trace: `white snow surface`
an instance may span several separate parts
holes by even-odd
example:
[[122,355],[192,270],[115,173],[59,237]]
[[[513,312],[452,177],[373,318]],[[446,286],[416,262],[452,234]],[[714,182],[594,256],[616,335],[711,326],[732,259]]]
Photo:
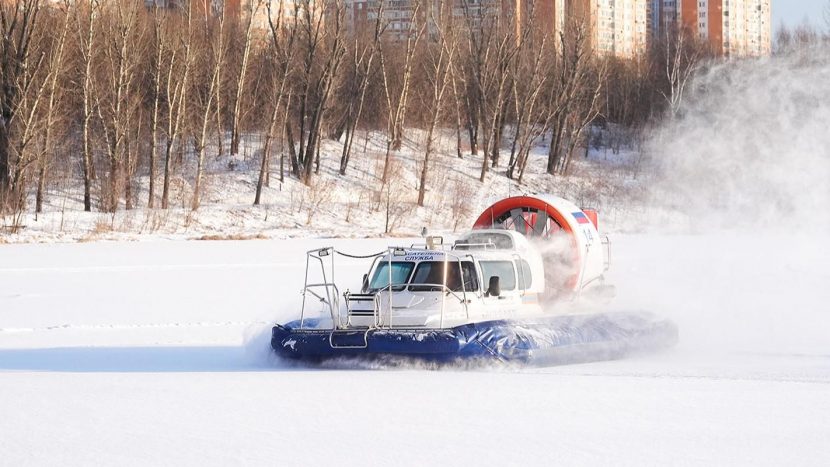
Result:
[[[452,368],[437,370],[413,367],[341,366],[326,368],[286,365],[270,355],[267,334],[272,323],[290,320],[298,315],[305,250],[329,244],[357,254],[383,250],[386,240],[271,240],[236,242],[156,242],[2,245],[0,258],[0,465],[389,465],[830,465],[826,439],[830,429],[830,323],[827,313],[830,252],[822,238],[720,234],[716,236],[615,235],[611,281],[619,288],[612,309],[649,309],[676,321],[682,342],[670,351],[623,360],[544,368]],[[355,285],[367,264],[362,261],[343,261],[337,276]]]

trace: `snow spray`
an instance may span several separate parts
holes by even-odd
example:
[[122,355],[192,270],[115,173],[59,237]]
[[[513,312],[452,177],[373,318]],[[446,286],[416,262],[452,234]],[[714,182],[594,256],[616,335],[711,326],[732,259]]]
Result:
[[755,230],[802,233],[827,232],[830,225],[830,64],[830,45],[819,45],[809,49],[761,59],[730,60],[713,66],[695,78],[678,116],[655,131],[647,145],[647,151],[657,172],[657,178],[652,194],[652,204],[681,212],[687,216],[692,231],[733,230]]

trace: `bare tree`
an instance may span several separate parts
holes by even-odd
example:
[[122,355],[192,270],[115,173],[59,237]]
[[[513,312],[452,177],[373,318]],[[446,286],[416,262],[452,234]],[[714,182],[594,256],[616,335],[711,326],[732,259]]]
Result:
[[547,46],[548,42],[545,34],[534,48],[531,44],[524,48],[515,65],[511,70],[512,76],[512,91],[515,108],[516,118],[513,141],[506,174],[508,178],[513,178],[517,168],[525,167],[533,144],[545,130],[545,109],[541,104],[542,91],[550,78],[551,70],[547,68],[555,61],[548,61],[547,67],[545,57],[551,52]]
[[[182,17],[168,16],[165,27],[182,32],[179,42],[172,45],[164,64],[164,87],[163,94],[165,99],[166,135],[162,200],[162,208],[166,210],[169,206],[169,190],[173,147],[177,142],[181,144],[180,139],[188,95],[188,90],[193,58],[193,5],[191,1],[186,6],[182,7]],[[170,31],[164,33],[169,37],[175,35]]]
[[369,85],[375,59],[379,53],[381,45],[381,37],[386,27],[384,19],[384,8],[385,2],[381,0],[378,5],[371,41],[361,41],[366,37],[361,34],[356,34],[353,41],[352,50],[353,55],[350,64],[352,68],[352,76],[347,81],[348,91],[346,97],[348,101],[344,125],[345,139],[341,156],[339,173],[345,176],[350,158],[355,132],[362,116],[367,90]]
[[37,148],[38,136],[43,130],[42,109],[48,99],[48,89],[50,68],[46,58],[49,50],[49,35],[46,28],[40,28],[32,35],[31,49],[23,64],[23,70],[20,76],[18,100],[15,114],[16,118],[9,123],[15,138],[12,147],[12,172],[11,185],[16,208],[23,209],[25,204],[25,196],[29,167],[38,161],[42,151]]
[[93,86],[93,71],[92,67],[94,62],[93,53],[96,49],[96,21],[99,16],[100,3],[96,0],[92,0],[85,4],[76,3],[74,8],[76,29],[79,35],[78,44],[81,60],[80,69],[82,88],[82,105],[83,109],[82,122],[82,138],[83,142],[82,159],[82,165],[84,185],[84,211],[91,212],[91,183],[93,176],[93,167],[91,123],[95,111],[94,107]]
[[552,131],[551,141],[548,153],[547,172],[552,175],[565,171],[569,164],[571,155],[584,129],[598,115],[598,103],[601,96],[602,80],[597,75],[604,72],[602,67],[595,66],[590,44],[589,29],[585,22],[575,21],[567,31],[560,34],[560,39],[558,63],[550,91],[551,97],[548,103],[549,121]]
[[455,60],[457,43],[451,20],[452,10],[452,4],[441,5],[436,16],[436,9],[430,9],[430,25],[435,31],[434,38],[426,49],[426,58],[424,66],[428,84],[428,96],[424,101],[427,105],[428,120],[424,159],[421,170],[417,202],[418,206],[424,206],[428,170],[430,165],[436,127],[442,114],[442,105],[448,82],[448,76]]
[[295,8],[298,10],[296,27],[300,29],[299,37],[301,62],[299,80],[301,84],[296,91],[298,109],[297,114],[299,145],[295,148],[292,125],[285,126],[294,173],[306,184],[310,184],[311,174],[321,137],[320,130],[334,81],[345,53],[344,40],[345,29],[343,0],[336,0],[324,6],[312,0],[300,0]]
[[33,38],[38,31],[38,20],[41,7],[41,0],[15,0],[0,3],[0,211],[5,206],[8,194],[13,191],[19,191],[19,187],[15,187],[11,178],[12,162],[12,131],[19,107],[19,98],[32,86],[35,73],[26,66],[42,63],[40,58],[35,59],[30,55]]
[[[270,55],[271,60],[266,64],[272,64],[275,69],[271,71],[272,107],[266,133],[255,197],[254,205],[259,205],[261,201],[262,190],[266,180],[273,143],[288,83],[291,78],[293,70],[292,66],[296,52],[297,28],[292,25],[286,24],[286,5],[285,0],[278,0],[276,15],[273,10],[272,2],[267,2],[267,8],[271,42]],[[290,107],[290,102],[285,102],[286,112]]]
[[394,156],[390,162],[391,166],[387,183],[381,185],[376,192],[377,199],[384,212],[384,233],[387,234],[394,232],[400,225],[404,219],[411,215],[413,206],[408,199],[411,192],[405,187],[404,172],[401,162]]
[[130,124],[139,102],[137,81],[138,69],[141,64],[139,46],[143,43],[139,20],[139,8],[144,8],[135,1],[113,0],[103,5],[102,15],[105,20],[101,22],[102,29],[101,58],[98,62],[101,69],[93,86],[96,112],[100,122],[109,160],[109,185],[105,207],[107,211],[113,212],[117,210],[120,190],[119,186],[121,166],[126,153],[126,140],[130,131]]
[[517,44],[522,42],[516,35],[515,19],[512,13],[497,8],[486,9],[465,0],[462,2],[467,29],[467,70],[471,103],[468,106],[468,114],[471,144],[479,136],[473,133],[472,127],[483,129],[483,157],[480,176],[480,181],[484,182],[489,166],[488,162],[497,163],[501,132],[504,122],[504,113],[509,92],[508,81],[510,76],[508,70],[518,50]]
[[[450,81],[452,86],[455,115],[456,150],[458,159],[463,159],[462,146],[461,128],[462,126],[462,113],[461,100],[459,90],[459,80],[466,90],[466,83],[463,82],[463,75],[456,65],[450,68]],[[471,139],[471,151],[475,155],[472,137]]]
[[233,103],[233,109],[231,125],[231,154],[238,154],[239,148],[241,117],[244,93],[254,36],[254,22],[256,16],[263,5],[263,0],[249,0],[246,4],[244,15],[245,21],[244,28],[244,37],[242,46],[240,67],[236,76],[236,90]]
[[397,151],[401,148],[411,86],[412,74],[416,49],[425,29],[426,24],[421,15],[422,1],[413,1],[411,9],[408,29],[405,33],[405,39],[403,53],[403,62],[400,66],[400,86],[396,89],[392,89],[391,74],[397,66],[390,66],[390,53],[399,46],[399,42],[382,42],[379,51],[379,55],[383,87],[387,103],[387,145],[383,173],[381,179],[384,184],[388,179],[390,156],[392,150]]
[[61,97],[60,93],[64,90],[58,88],[59,79],[64,71],[65,61],[65,46],[70,27],[69,0],[64,0],[59,16],[63,16],[59,22],[60,26],[56,37],[51,45],[48,63],[48,98],[41,147],[41,152],[39,156],[38,179],[36,199],[36,213],[42,213],[44,194],[50,154],[53,149],[53,137],[57,119],[56,112]]
[[661,63],[663,68],[662,85],[659,89],[668,106],[670,118],[675,118],[682,104],[686,88],[692,77],[698,69],[704,57],[704,46],[694,39],[690,32],[681,27],[677,28],[666,28],[666,32],[661,43],[656,44],[655,50],[658,55],[657,63]]
[[226,42],[224,38],[227,9],[222,7],[217,15],[205,15],[200,23],[201,29],[201,34],[193,39],[197,46],[194,55],[194,62],[195,77],[191,80],[193,88],[190,93],[193,104],[191,108],[196,118],[194,136],[194,144],[197,157],[197,163],[191,207],[192,210],[197,210],[200,205],[203,173],[209,126],[215,113],[214,108],[221,71],[224,65],[226,52],[225,47]]
[[155,184],[159,142],[158,137],[160,124],[160,109],[162,98],[162,86],[164,79],[164,64],[168,46],[167,42],[166,29],[163,24],[163,12],[159,9],[158,2],[154,0],[152,15],[152,31],[153,35],[152,48],[153,53],[152,64],[152,108],[150,112],[150,125],[149,129],[151,138],[149,160],[149,174],[148,207],[153,209],[155,201]]

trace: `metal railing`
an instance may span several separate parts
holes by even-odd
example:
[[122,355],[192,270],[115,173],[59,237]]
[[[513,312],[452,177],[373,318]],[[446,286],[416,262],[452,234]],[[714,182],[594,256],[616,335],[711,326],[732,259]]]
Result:
[[[334,251],[332,247],[326,247],[306,252],[307,256],[301,313],[300,322],[300,328],[304,328],[306,303],[308,294],[312,295],[328,306],[333,323],[340,324],[339,307],[339,290],[334,282]],[[322,282],[318,283],[309,283],[309,271],[312,260],[318,261],[320,265],[322,273]],[[324,257],[331,257],[331,280],[327,277]],[[322,288],[324,292],[318,293],[314,290]]]
[[611,239],[606,235],[602,237],[602,244],[605,248],[604,271],[608,271],[610,269],[611,261]]
[[[370,293],[352,294],[347,291],[344,295],[346,306],[346,323],[343,322],[340,306],[340,293],[335,281],[334,271],[335,267],[334,256],[338,254],[350,257],[358,257],[339,252],[332,247],[326,247],[308,251],[307,256],[300,323],[300,329],[305,328],[305,311],[308,295],[315,297],[327,307],[332,320],[332,332],[355,330],[352,320],[353,317],[371,317],[372,321],[368,325],[368,330],[394,327],[393,295],[398,287],[411,290],[411,287],[438,288],[442,295],[439,327],[444,328],[446,299],[450,294],[462,304],[466,315],[469,320],[469,302],[463,264],[464,258],[473,261],[472,255],[459,256],[443,250],[443,284],[422,283],[416,284],[405,283],[397,284],[393,283],[392,270],[393,259],[405,249],[398,247],[391,247],[383,252],[361,258],[374,258],[371,270],[375,270],[379,259],[386,254],[388,265],[388,281],[385,286]],[[458,262],[458,273],[461,284],[460,294],[446,285],[450,262]],[[309,283],[309,271],[312,262],[320,264],[323,282]],[[352,310],[351,302],[371,300],[373,310]],[[382,310],[385,306],[389,322],[384,322]],[[328,262],[330,272],[326,272]],[[334,345],[330,335],[330,344]],[[386,296],[386,304],[382,303]]]

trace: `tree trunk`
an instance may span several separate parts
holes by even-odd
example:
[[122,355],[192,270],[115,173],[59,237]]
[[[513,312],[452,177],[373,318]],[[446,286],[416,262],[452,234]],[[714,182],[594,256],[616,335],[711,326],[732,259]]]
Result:
[[428,131],[426,145],[426,149],[420,179],[418,198],[418,206],[423,207],[425,198],[426,185],[428,169],[430,161],[431,152],[433,144],[432,143],[435,125],[435,119],[433,116],[433,122]]
[[272,137],[269,131],[266,137],[262,152],[261,165],[258,179],[256,187],[254,205],[259,205],[261,201],[262,188],[265,182],[266,174],[268,169],[270,152],[271,151]]
[[46,175],[46,166],[45,161],[40,164],[38,172],[38,179],[36,197],[36,213],[42,213],[44,194],[44,190]]
[[290,120],[286,119],[285,125],[286,137],[288,145],[290,158],[292,169],[292,173],[297,179],[301,179],[300,173],[300,169],[298,157],[294,141],[293,132]]
[[[133,196],[132,181],[134,164],[133,145],[128,137],[125,142],[125,159],[123,169],[124,178],[123,179],[124,186],[125,208],[127,210],[133,210]],[[141,125],[139,121],[138,127],[140,130]]]
[[351,123],[352,122],[348,121],[344,130],[345,134],[345,139],[343,148],[341,156],[339,171],[340,175],[346,175],[346,171],[349,159],[350,152],[353,135],[351,127]]
[[153,109],[151,115],[150,129],[151,135],[150,141],[151,147],[149,158],[149,179],[148,208],[154,209],[156,168],[158,157],[158,136],[161,83],[161,68],[162,64],[161,49],[161,44],[158,44],[159,50],[157,57],[155,77],[153,104]]
[[0,117],[0,197],[10,188],[10,149],[10,141],[6,124],[5,123],[8,116],[4,116]]
[[252,38],[254,27],[254,19],[258,11],[262,4],[260,0],[249,0],[250,11],[246,12],[248,14],[241,65],[237,81],[237,87],[235,96],[231,130],[231,154],[238,154],[239,150],[242,102],[244,91],[252,42]]
[[89,138],[89,125],[87,120],[85,119],[83,126],[83,136],[84,144],[82,164],[84,183],[84,211],[89,212],[91,211],[91,170],[92,163],[91,150]]
[[169,187],[171,166],[172,152],[173,140],[168,136],[165,149],[164,166],[162,196],[162,209],[168,209],[169,205]]

